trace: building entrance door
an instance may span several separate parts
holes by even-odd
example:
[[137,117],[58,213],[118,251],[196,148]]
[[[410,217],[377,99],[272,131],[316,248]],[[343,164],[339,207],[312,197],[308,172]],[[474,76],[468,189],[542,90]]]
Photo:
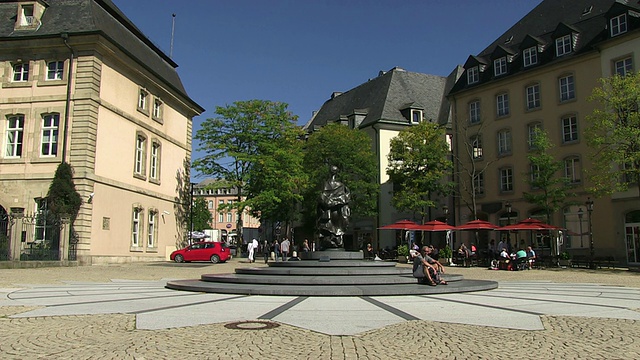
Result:
[[629,263],[640,263],[640,223],[625,223],[625,235],[627,246],[628,259],[627,259]]

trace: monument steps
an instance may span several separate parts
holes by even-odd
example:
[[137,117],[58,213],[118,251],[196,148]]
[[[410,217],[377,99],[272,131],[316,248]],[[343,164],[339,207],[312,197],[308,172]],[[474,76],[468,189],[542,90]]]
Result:
[[[271,262],[265,267],[238,268],[233,274],[203,274],[200,279],[168,281],[166,287],[170,289],[212,293],[256,295],[299,296],[383,296],[406,295],[427,295],[488,290],[497,288],[497,282],[481,280],[467,280],[456,274],[443,274],[443,278],[449,285],[432,286],[420,284],[412,275],[412,269],[408,267],[396,267],[396,263],[362,260],[362,253],[354,253],[329,251],[310,254],[306,260]],[[360,260],[356,259],[359,254]]]

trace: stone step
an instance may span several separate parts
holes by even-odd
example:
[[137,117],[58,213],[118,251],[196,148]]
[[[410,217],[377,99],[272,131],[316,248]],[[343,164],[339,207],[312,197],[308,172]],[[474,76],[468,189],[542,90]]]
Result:
[[403,275],[412,274],[411,268],[389,267],[308,267],[271,267],[267,268],[263,267],[252,267],[250,268],[239,268],[235,270],[236,274],[280,275],[302,276],[306,275],[341,276],[376,275]]
[[452,293],[480,291],[498,288],[498,283],[493,281],[477,280],[462,280],[453,282],[448,285],[431,286],[414,283],[410,284],[378,285],[325,285],[247,284],[212,282],[197,280],[178,280],[167,282],[166,287],[170,289],[211,293],[255,295],[296,296],[381,296],[404,295],[428,295]]
[[[349,276],[328,276],[306,275],[295,276],[283,275],[271,275],[267,276],[258,274],[206,274],[201,276],[201,280],[207,282],[213,282],[243,284],[260,284],[283,285],[299,285],[303,286],[308,285],[378,285],[382,286],[386,285],[403,284],[416,284],[417,280],[411,274],[403,275],[371,275]],[[462,280],[462,275],[446,275],[442,278],[448,282],[454,282]]]

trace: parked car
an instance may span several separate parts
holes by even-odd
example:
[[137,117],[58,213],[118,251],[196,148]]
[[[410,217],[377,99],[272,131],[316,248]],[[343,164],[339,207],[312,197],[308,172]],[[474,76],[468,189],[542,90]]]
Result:
[[228,260],[231,256],[230,252],[225,243],[217,242],[196,242],[182,249],[171,252],[170,259],[176,262],[207,261],[214,263],[224,262]]

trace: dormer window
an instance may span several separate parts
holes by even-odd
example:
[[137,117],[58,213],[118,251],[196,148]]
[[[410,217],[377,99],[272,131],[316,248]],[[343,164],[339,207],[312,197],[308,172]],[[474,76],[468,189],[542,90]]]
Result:
[[468,84],[473,84],[479,82],[479,70],[478,66],[477,66],[467,69],[467,76]]
[[619,35],[626,32],[627,30],[627,23],[626,14],[624,14],[614,17],[610,20],[610,33],[612,37]]
[[571,35],[566,35],[556,39],[555,44],[556,42],[556,56],[559,57],[568,54],[572,52],[572,39]]
[[21,26],[31,26],[35,25],[34,9],[34,5],[28,4],[30,5],[22,5],[20,10],[20,17],[19,21]]
[[502,57],[495,60],[494,61],[494,72],[495,76],[498,76],[503,75],[507,73],[507,61],[506,57]]
[[47,2],[44,0],[32,0],[28,1],[20,1],[17,10],[15,17],[14,30],[37,30],[41,24],[41,19],[48,6]]
[[419,123],[422,121],[423,115],[422,111],[420,110],[411,109],[411,122],[415,124]]
[[531,66],[537,64],[538,61],[537,56],[537,47],[534,46],[523,50],[523,66],[526,67]]

